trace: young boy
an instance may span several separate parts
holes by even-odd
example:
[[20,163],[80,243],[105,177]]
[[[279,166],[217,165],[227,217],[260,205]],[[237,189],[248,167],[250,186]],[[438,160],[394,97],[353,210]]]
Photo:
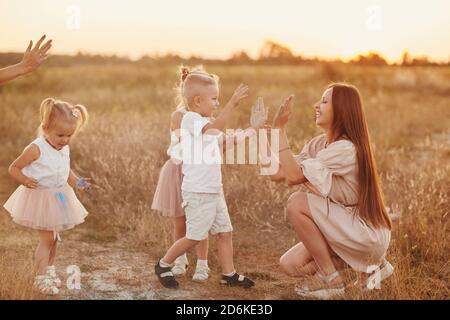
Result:
[[221,284],[233,286],[241,286],[247,288],[254,286],[254,282],[250,279],[236,273],[233,262],[232,227],[222,188],[221,163],[221,153],[219,142],[223,138],[222,131],[231,113],[243,98],[247,97],[248,87],[241,85],[237,88],[232,97],[218,117],[211,122],[212,111],[217,108],[219,91],[218,78],[205,72],[190,72],[185,78],[181,90],[182,97],[189,110],[183,117],[181,125],[181,139],[183,159],[182,205],[185,211],[186,221],[186,236],[176,241],[155,266],[155,273],[163,286],[169,288],[177,288],[178,284],[171,271],[171,266],[175,259],[197,244],[201,240],[206,239],[209,233],[217,236],[218,256],[222,271]]

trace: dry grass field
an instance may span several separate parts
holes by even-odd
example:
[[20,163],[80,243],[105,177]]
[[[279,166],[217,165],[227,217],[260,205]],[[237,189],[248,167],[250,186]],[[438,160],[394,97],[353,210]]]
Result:
[[[41,101],[49,96],[86,105],[92,116],[88,126],[71,144],[72,168],[81,175],[92,178],[94,186],[78,196],[90,213],[85,224],[63,234],[56,263],[60,276],[65,279],[67,265],[78,265],[81,270],[81,290],[65,290],[55,299],[298,299],[293,290],[296,281],[280,274],[278,270],[278,258],[297,241],[284,213],[284,206],[289,195],[299,188],[272,183],[267,177],[259,176],[257,167],[249,165],[223,165],[225,194],[234,228],[235,261],[238,271],[251,275],[258,283],[252,290],[228,289],[220,286],[215,241],[211,238],[210,251],[211,278],[204,285],[191,282],[192,268],[181,282],[181,289],[177,291],[162,289],[153,273],[153,265],[172,242],[172,224],[150,209],[150,202],[157,183],[160,168],[167,158],[165,151],[169,143],[169,115],[174,110],[175,86],[178,80],[177,65],[98,64],[90,65],[44,66],[34,74],[0,87],[0,199],[2,204],[17,186],[7,174],[7,167],[34,138],[39,124],[38,109]],[[291,145],[297,152],[307,140],[320,133],[313,121],[313,107],[330,81],[344,81],[358,86],[363,98],[387,206],[401,213],[401,219],[395,222],[388,257],[395,268],[395,274],[384,282],[380,290],[365,292],[351,285],[343,299],[449,299],[450,271],[449,206],[450,188],[450,67],[371,67],[320,65],[302,66],[247,66],[205,65],[208,71],[221,76],[221,105],[225,104],[236,86],[243,81],[250,86],[251,94],[233,116],[228,128],[244,128],[248,125],[251,104],[259,96],[263,96],[273,115],[281,100],[292,92],[296,95],[294,116],[288,127]],[[38,237],[33,231],[14,225],[3,208],[0,215],[0,299],[46,299],[31,289],[33,256]],[[194,263],[194,255],[189,253],[190,261]],[[354,275],[348,272],[349,282]]]

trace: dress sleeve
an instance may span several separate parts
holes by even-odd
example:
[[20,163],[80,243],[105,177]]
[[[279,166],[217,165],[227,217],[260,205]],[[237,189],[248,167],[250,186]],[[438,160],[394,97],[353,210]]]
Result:
[[309,158],[311,158],[311,156],[309,152],[309,148],[311,143],[311,141],[304,145],[304,146],[299,154],[295,155],[294,156],[295,161],[299,164],[297,165],[301,165],[301,162]]
[[322,137],[320,136],[319,136],[312,139],[307,143],[303,146],[302,150],[299,154],[295,155],[294,156],[295,161],[299,164],[297,165],[301,165],[302,161],[312,158],[312,155],[310,151],[312,148],[313,150],[316,145],[317,141]]
[[331,144],[326,148],[318,152],[315,158],[305,159],[300,162],[304,175],[313,186],[324,196],[328,196],[331,189],[333,175],[338,176],[342,176],[351,172],[356,164],[356,154],[354,144],[347,140],[341,140]]

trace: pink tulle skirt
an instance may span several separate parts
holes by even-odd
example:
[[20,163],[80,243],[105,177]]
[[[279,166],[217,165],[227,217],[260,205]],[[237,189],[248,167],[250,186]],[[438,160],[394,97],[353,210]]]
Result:
[[177,163],[169,159],[163,166],[160,172],[158,183],[155,192],[151,208],[155,210],[160,211],[162,216],[171,217],[175,217],[184,216],[184,211],[181,206],[182,200],[181,193],[182,171],[182,166],[181,162]]
[[12,216],[14,222],[20,225],[39,230],[43,230],[59,232],[70,229],[79,224],[83,223],[88,213],[77,198],[73,189],[68,185],[57,188],[29,189],[21,185],[17,188],[4,205],[4,207]]

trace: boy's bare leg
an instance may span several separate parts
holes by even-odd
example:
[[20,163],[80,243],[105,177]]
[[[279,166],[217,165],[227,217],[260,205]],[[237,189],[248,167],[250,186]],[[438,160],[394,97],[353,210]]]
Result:
[[165,255],[161,260],[162,262],[170,265],[174,262],[176,258],[182,255],[187,251],[199,243],[199,242],[200,241],[187,239],[188,238],[184,237],[176,241],[169,249]]
[[235,271],[233,260],[233,253],[232,236],[232,232],[227,232],[225,233],[220,233],[216,236],[218,236],[217,243],[218,251],[218,255],[223,274],[227,274],[231,273]]
[[183,238],[186,234],[186,220],[185,216],[180,216],[182,217],[175,217],[174,220],[174,241],[176,241],[179,239]]
[[196,254],[198,260],[207,260],[209,243],[208,242],[208,237],[207,239],[201,240],[195,248]]

